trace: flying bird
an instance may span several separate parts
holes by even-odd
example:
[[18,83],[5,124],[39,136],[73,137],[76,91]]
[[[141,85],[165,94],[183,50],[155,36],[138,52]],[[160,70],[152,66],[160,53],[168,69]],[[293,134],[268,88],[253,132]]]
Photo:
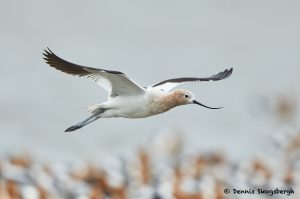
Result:
[[143,118],[159,114],[167,111],[179,105],[196,104],[211,109],[218,109],[223,107],[214,108],[207,106],[195,100],[194,94],[190,90],[181,89],[171,90],[174,88],[186,82],[217,81],[227,78],[232,74],[233,68],[227,69],[209,77],[200,78],[194,77],[186,77],[170,79],[165,80],[146,87],[143,87],[136,83],[123,73],[118,71],[101,69],[78,65],[67,61],[59,57],[48,48],[43,53],[46,63],[52,67],[65,73],[72,75],[89,78],[95,81],[100,86],[104,88],[108,93],[108,100],[102,103],[89,106],[86,108],[91,114],[88,118],[66,129],[65,132],[74,131],[100,118],[122,117],[127,118]]

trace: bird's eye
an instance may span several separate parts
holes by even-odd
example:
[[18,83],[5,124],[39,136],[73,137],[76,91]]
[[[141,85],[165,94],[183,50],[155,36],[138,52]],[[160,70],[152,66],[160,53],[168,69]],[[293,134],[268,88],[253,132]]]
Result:
[[186,98],[188,98],[190,96],[186,94],[185,97]]

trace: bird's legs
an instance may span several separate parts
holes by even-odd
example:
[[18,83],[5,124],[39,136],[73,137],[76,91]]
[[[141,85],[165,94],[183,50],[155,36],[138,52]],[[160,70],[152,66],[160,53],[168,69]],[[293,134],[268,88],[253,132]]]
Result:
[[102,113],[103,113],[108,109],[102,108],[100,108],[96,111],[90,116],[84,120],[74,125],[73,125],[65,130],[65,132],[75,131],[75,130],[79,129],[88,124],[100,118]]

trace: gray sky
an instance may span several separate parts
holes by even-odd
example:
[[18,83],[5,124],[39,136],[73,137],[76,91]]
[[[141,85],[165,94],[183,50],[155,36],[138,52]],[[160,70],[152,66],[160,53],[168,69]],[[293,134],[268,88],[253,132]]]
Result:
[[[260,150],[260,146],[267,140],[271,133],[270,124],[251,115],[251,105],[261,96],[272,96],[279,92],[289,89],[299,95],[300,53],[300,22],[299,1],[257,1],[176,1],[172,0],[160,1],[86,1],[78,2],[69,0],[33,1],[0,0],[0,91],[1,123],[0,154],[5,154],[11,151],[27,150],[33,152],[36,156],[54,159],[95,158],[102,154],[121,154],[125,151],[134,149],[159,132],[170,128],[180,129],[184,132],[188,145],[193,148],[225,149],[232,157],[240,157],[246,154],[250,156]],[[211,110],[191,105],[177,108],[161,115],[144,119],[125,119],[121,118],[100,120],[80,130],[70,134],[62,133],[66,128],[88,116],[84,106],[105,101],[106,92],[91,81],[66,75],[49,67],[43,62],[42,53],[47,46],[61,57],[72,62],[89,66],[122,71],[139,83],[144,86],[169,78],[185,76],[208,76],[234,66],[233,76],[223,81],[188,84],[182,87],[192,90],[199,101],[210,106],[225,106],[223,110]],[[257,141],[258,136],[263,138]]]

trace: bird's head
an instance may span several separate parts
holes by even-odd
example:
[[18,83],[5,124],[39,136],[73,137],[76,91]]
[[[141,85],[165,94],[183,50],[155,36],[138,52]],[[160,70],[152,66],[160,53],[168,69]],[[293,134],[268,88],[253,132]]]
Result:
[[220,107],[216,108],[207,106],[195,100],[194,94],[191,91],[183,89],[178,89],[174,91],[173,90],[172,96],[173,94],[173,97],[176,101],[177,105],[195,104],[211,109],[219,109],[223,107]]

